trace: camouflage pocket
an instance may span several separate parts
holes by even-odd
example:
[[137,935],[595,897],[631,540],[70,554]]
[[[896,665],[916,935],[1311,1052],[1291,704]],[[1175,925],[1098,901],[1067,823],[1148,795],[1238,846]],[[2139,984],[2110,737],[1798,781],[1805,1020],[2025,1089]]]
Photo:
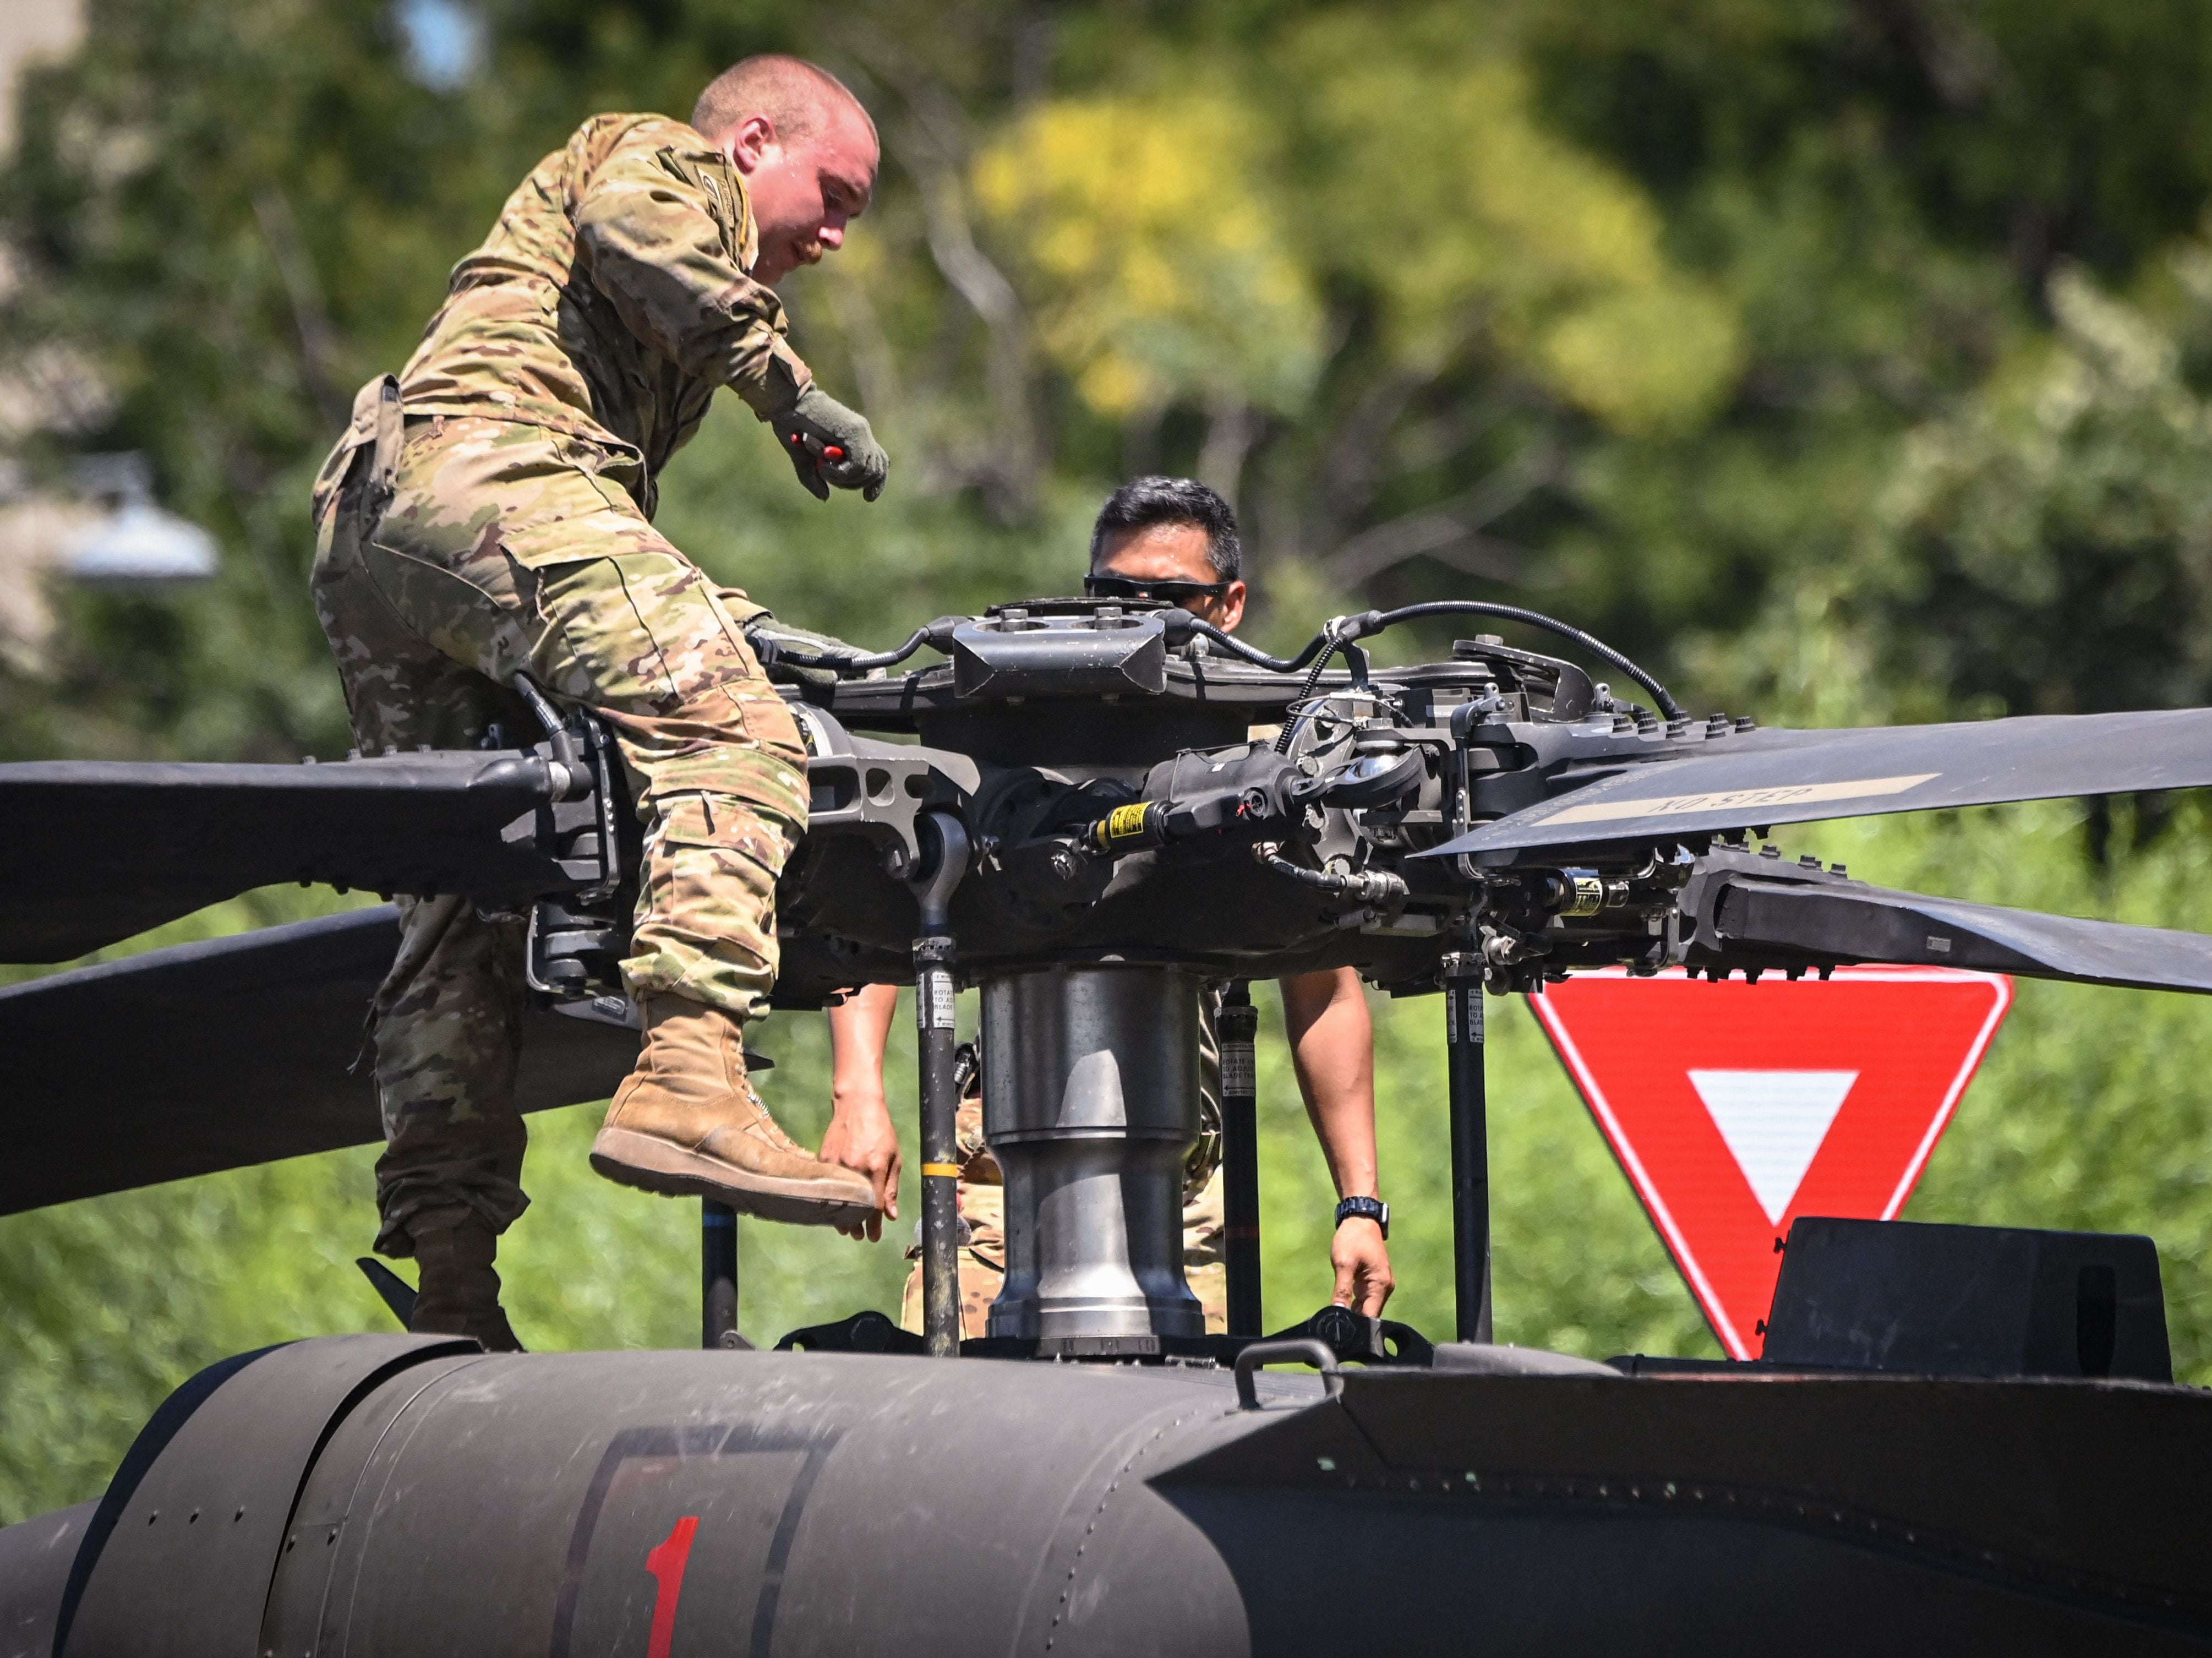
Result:
[[753,804],[799,827],[806,817],[805,756],[793,715],[759,671],[752,653],[695,568],[672,552],[628,554],[547,566],[513,566],[538,640],[531,665],[555,696],[594,708],[612,724],[627,763],[653,794],[724,794]]
[[652,488],[641,449],[616,439],[592,442],[574,435],[548,432],[545,436],[560,459],[586,481],[609,508],[623,513],[641,514]]
[[542,665],[552,689],[569,698],[618,711],[655,716],[672,716],[720,688],[760,677],[751,653],[696,568],[672,551],[635,550],[554,564],[515,567],[538,619],[552,633]]
[[793,827],[744,800],[716,793],[672,793],[658,787],[649,806],[653,819],[647,840],[630,958],[624,963],[624,977],[634,995],[677,992],[747,1017],[763,1003],[774,982],[777,961],[775,912],[775,881],[798,837]]
[[315,479],[311,494],[311,521],[320,529],[328,519],[362,446],[349,435],[331,450]]
[[362,571],[407,628],[443,655],[504,684],[531,661],[532,638],[512,601],[435,562],[374,541],[362,543],[358,555]]
[[311,498],[311,519],[319,525],[331,509],[361,449],[373,446],[376,435],[378,400],[385,376],[378,374],[361,387],[356,395],[347,429],[325,460],[313,485]]
[[658,839],[662,849],[707,849],[728,856],[742,856],[768,873],[771,886],[795,846],[796,835],[791,826],[743,799],[703,793],[661,795],[656,802]]

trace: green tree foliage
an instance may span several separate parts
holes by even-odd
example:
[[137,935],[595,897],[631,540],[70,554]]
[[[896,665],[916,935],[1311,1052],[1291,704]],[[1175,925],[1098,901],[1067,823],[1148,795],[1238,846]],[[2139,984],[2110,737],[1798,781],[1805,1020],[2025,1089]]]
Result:
[[2167,258],[2166,317],[2107,296],[2078,268],[2061,268],[2049,285],[2057,331],[1980,396],[1915,430],[1903,449],[1900,471],[1881,501],[1850,596],[1893,643],[1899,680],[2021,714],[2202,704],[2212,692],[2212,410],[2199,379],[2212,333],[2212,251],[2189,242]]
[[[0,668],[0,753],[288,757],[345,749],[343,712],[305,598],[307,485],[360,381],[398,362],[514,180],[597,109],[684,111],[710,74],[749,51],[799,50],[848,76],[880,120],[884,177],[847,252],[788,285],[800,349],[884,433],[898,465],[882,503],[805,497],[741,409],[721,408],[665,480],[663,528],[710,568],[803,623],[874,642],[943,611],[1073,585],[1098,495],[1134,468],[1197,471],[1238,498],[1268,636],[1302,636],[1327,606],[1470,594],[1533,602],[1612,636],[1703,700],[1814,723],[2204,701],[2211,307],[2200,221],[2212,189],[2212,13],[2188,0],[1778,0],[1127,4],[864,0],[836,9],[684,0],[477,0],[482,56],[450,78],[424,75],[389,0],[91,0],[85,48],[27,78],[0,189],[0,404],[36,414],[0,437],[34,478],[62,482],[74,454],[137,448],[154,459],[161,498],[222,538],[221,578],[173,599],[57,594],[60,623],[41,660]],[[0,1519],[91,1494],[161,1393],[200,1363],[253,1344],[385,1319],[349,1261],[371,1233],[366,1151],[105,1199],[0,1224]],[[2182,1368],[2212,1382],[2212,1203],[2202,1170],[2212,1028],[2195,1001],[2029,985],[1914,1199],[1920,1218],[2148,1230],[2160,1238]],[[1691,1303],[1530,1019],[1501,1008],[1492,1048],[1500,1331],[1576,1351],[1713,1351]],[[2202,817],[2191,807],[2097,813],[2062,809],[1831,828],[1805,838],[1874,878],[1975,898],[2209,929]],[[540,1118],[528,1180],[536,1199],[503,1256],[519,1328],[540,1346],[686,1343],[696,1313],[691,1212],[599,1183],[584,1164],[590,1109]],[[1380,1007],[1378,1068],[1402,1315],[1436,1332],[1451,1323],[1436,1003]],[[747,1225],[744,1320],[756,1338],[896,1297],[913,1193],[884,1244]],[[1261,1040],[1270,1319],[1288,1321],[1325,1297],[1328,1187],[1271,1022]],[[796,1133],[818,1133],[827,1094],[820,1021],[770,1021],[769,1093]],[[337,901],[252,895],[182,929],[235,930]],[[893,1056],[894,1107],[911,1110],[910,1062]]]

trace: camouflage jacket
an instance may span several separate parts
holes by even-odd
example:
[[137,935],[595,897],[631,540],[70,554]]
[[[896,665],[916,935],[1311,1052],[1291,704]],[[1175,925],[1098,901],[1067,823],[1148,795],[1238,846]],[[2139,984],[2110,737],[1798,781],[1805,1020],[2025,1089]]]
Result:
[[408,415],[463,415],[525,421],[642,457],[648,514],[659,470],[697,428],[717,386],[730,386],[764,419],[788,406],[811,376],[783,338],[786,322],[777,295],[747,275],[758,253],[757,231],[739,174],[699,133],[678,121],[650,114],[597,115],[537,167],[508,198],[489,239],[453,269],[447,297],[400,378]]

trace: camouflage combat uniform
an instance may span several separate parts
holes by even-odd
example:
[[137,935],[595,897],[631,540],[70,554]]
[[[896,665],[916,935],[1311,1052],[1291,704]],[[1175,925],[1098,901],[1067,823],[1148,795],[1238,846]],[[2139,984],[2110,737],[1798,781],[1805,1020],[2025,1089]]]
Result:
[[[556,698],[596,710],[615,729],[646,833],[641,889],[625,981],[633,997],[672,992],[744,1017],[763,1002],[777,969],[773,885],[806,821],[804,754],[794,723],[739,631],[763,607],[712,582],[651,526],[659,470],[697,428],[718,386],[730,386],[764,419],[787,408],[811,377],[785,342],[780,301],[749,276],[758,235],[738,174],[696,131],[657,115],[605,115],[590,120],[515,190],[486,243],[454,269],[447,299],[402,375],[368,386],[315,487],[315,604],[337,659],[356,734],[365,750],[477,747],[501,724],[510,744],[536,732],[510,683],[524,670]],[[502,1230],[527,1204],[519,1181],[526,1136],[514,1096],[523,968],[519,925],[483,920],[465,902],[402,899],[403,950],[375,1010],[376,1074],[388,1148],[378,1168],[382,1253],[412,1254],[408,1231],[476,1213]]]
[[[1207,1333],[1227,1333],[1219,1055],[1217,1020],[1223,997],[1219,987],[1209,987],[1201,998],[1200,1037],[1200,1133],[1185,1161],[1183,1254],[1186,1281],[1204,1310]],[[987,1335],[988,1311],[1003,1283],[1005,1246],[1002,1175],[983,1137],[981,1098],[963,1100],[956,1122],[962,1173],[957,1187],[962,1235],[959,1265],[963,1338]],[[918,1242],[908,1253],[915,1262],[903,1289],[901,1327],[920,1333],[924,1329],[922,1277]]]

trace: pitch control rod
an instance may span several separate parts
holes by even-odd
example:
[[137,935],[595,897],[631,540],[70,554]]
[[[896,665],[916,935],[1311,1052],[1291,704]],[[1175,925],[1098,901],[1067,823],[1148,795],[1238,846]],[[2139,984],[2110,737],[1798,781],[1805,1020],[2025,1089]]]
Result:
[[1256,1138],[1255,1040],[1257,1018],[1246,980],[1231,981],[1218,1016],[1224,1210],[1227,1334],[1258,1338],[1263,1332],[1260,1206]]
[[702,1199],[702,1347],[712,1350],[745,1346],[738,1333],[738,1285],[736,1212],[729,1206],[711,1199]]
[[1457,1340],[1488,1344],[1492,1339],[1488,1164],[1487,1161],[1483,961],[1471,937],[1443,957],[1443,981],[1447,1025],[1448,1087]]
[[960,820],[947,812],[932,811],[920,820],[934,843],[935,858],[925,858],[921,867],[927,872],[909,882],[921,908],[920,935],[914,941],[921,1094],[921,1216],[925,1332],[928,1352],[932,1357],[957,1357],[961,1333],[957,1122],[961,1084],[956,1073],[955,942],[950,932],[949,903],[968,866],[970,843]]

